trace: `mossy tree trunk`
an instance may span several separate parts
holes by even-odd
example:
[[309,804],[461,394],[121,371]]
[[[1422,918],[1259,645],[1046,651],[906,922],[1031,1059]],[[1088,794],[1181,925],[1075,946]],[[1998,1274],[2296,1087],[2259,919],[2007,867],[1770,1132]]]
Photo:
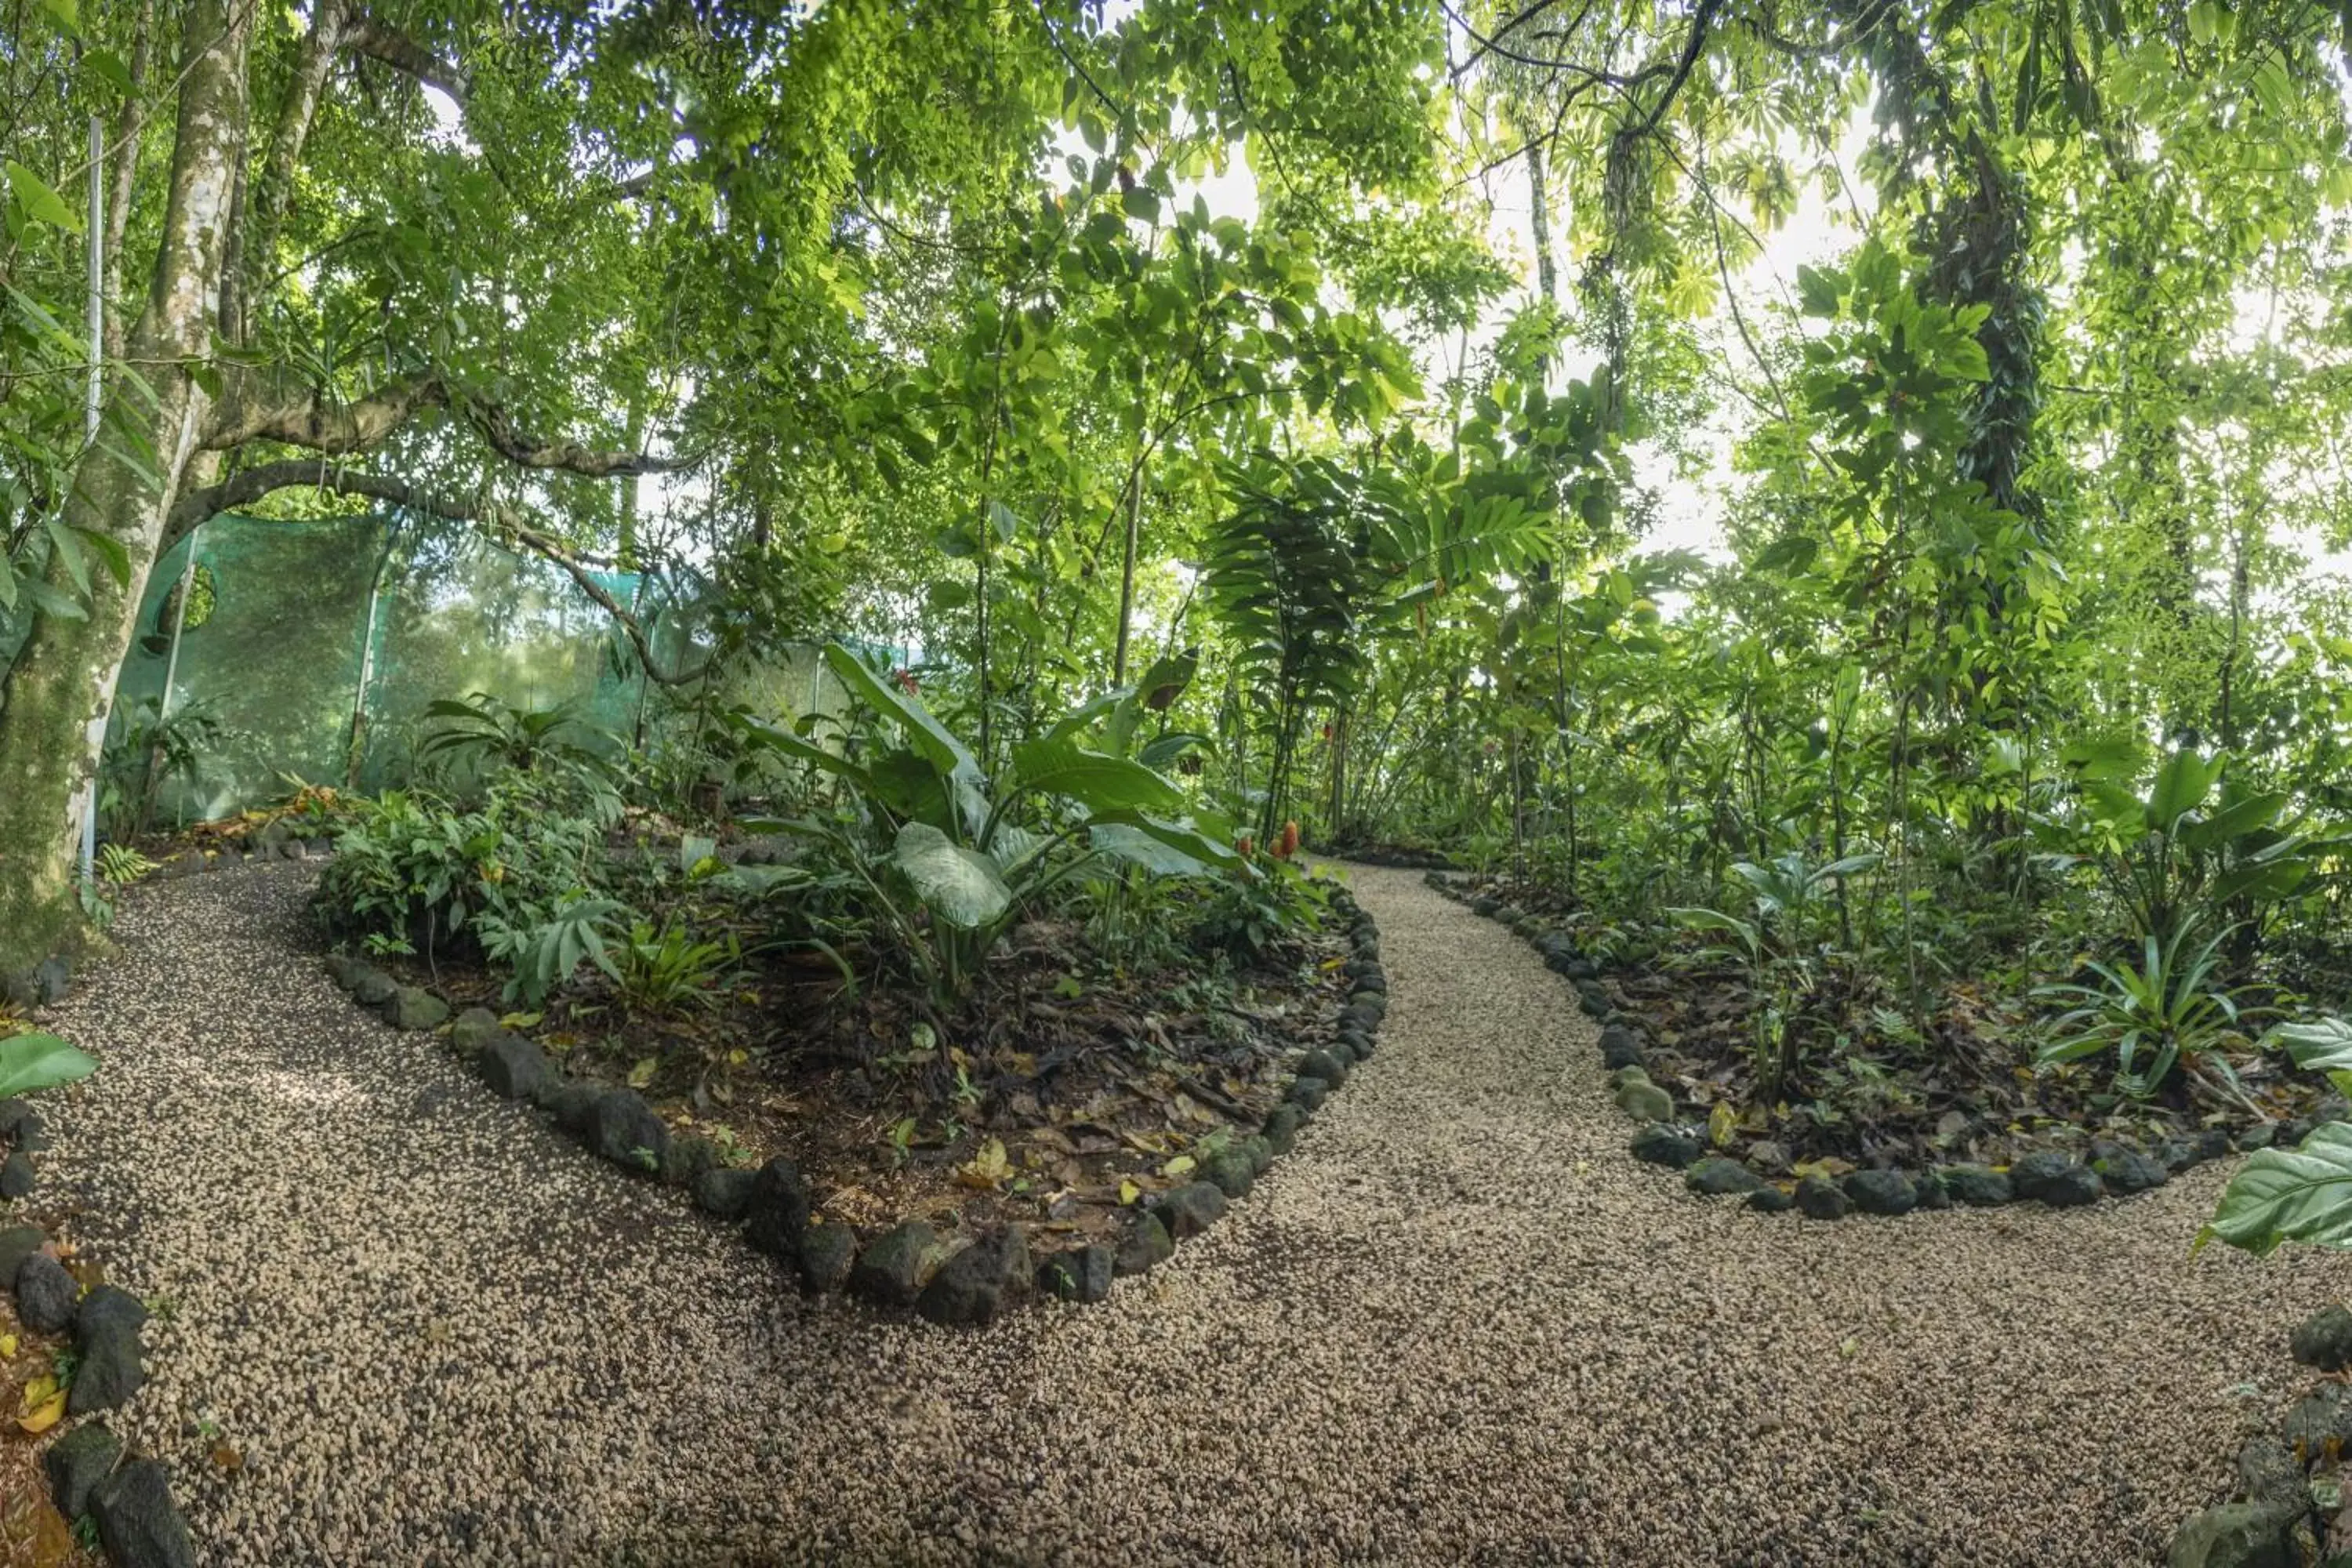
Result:
[[[194,371],[209,354],[234,200],[249,121],[247,58],[254,8],[214,0],[192,0],[183,19],[184,70],[163,233],[148,296],[125,347],[137,374],[118,374],[109,393],[102,439],[91,445],[79,463],[64,513],[68,526],[114,541],[129,570],[93,569],[83,618],[37,614],[21,652],[0,685],[0,977],[23,971],[77,937],[81,921],[75,885],[79,836],[70,804],[95,767],[89,728],[105,716],[169,509],[208,407]],[[54,552],[46,571],[51,586],[70,598],[79,593],[63,555]]]

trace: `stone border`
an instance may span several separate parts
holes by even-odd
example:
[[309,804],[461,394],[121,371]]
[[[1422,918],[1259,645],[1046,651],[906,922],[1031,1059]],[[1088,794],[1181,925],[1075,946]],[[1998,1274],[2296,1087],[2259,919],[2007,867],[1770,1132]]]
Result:
[[2342,1459],[2352,1451],[2352,1389],[2343,1379],[2352,1369],[2352,1312],[2339,1303],[2324,1309],[2297,1327],[2289,1341],[2293,1359],[2322,1374],[2275,1426],[2263,1422],[2241,1447],[2231,1500],[2193,1514],[2179,1526],[2169,1546],[2167,1562],[2181,1568],[2228,1568],[2232,1565],[2343,1563],[2348,1542],[2345,1533],[2329,1528],[2347,1502]]
[[[71,1331],[77,1363],[67,1395],[66,1418],[94,1416],[119,1407],[139,1393],[145,1383],[142,1331],[149,1314],[146,1306],[129,1291],[107,1283],[87,1291],[50,1250],[48,1234],[37,1226],[20,1224],[0,1228],[0,1278],[12,1289],[18,1319],[26,1330],[46,1335]],[[42,1457],[55,1507],[68,1522],[89,1514],[108,1560],[121,1568],[191,1568],[196,1557],[184,1521],[171,1496],[167,1471],[160,1459],[129,1456],[103,1420],[89,1420],[55,1437]],[[0,1195],[12,1205],[29,1196],[37,1178],[33,1156],[51,1147],[38,1110],[23,1098],[0,1099],[0,1133],[11,1149],[0,1170]]]
[[1466,869],[1444,851],[1413,849],[1392,847],[1367,846],[1350,849],[1317,849],[1311,852],[1320,858],[1351,862],[1379,868],[1456,872]]
[[1956,1163],[1913,1170],[1888,1168],[1853,1171],[1835,1182],[1821,1174],[1807,1174],[1789,1191],[1778,1184],[1790,1173],[1784,1165],[1771,1172],[1709,1152],[1703,1128],[1677,1121],[1672,1093],[1651,1080],[1639,1022],[1616,1007],[1601,983],[1601,966],[1540,918],[1493,897],[1469,891],[1433,870],[1423,879],[1431,889],[1518,933],[1577,992],[1581,1010],[1601,1027],[1598,1043],[1615,1101],[1641,1127],[1628,1145],[1635,1160],[1684,1172],[1686,1187],[1702,1195],[1733,1195],[1760,1213],[1796,1211],[1811,1219],[1836,1220],[1856,1211],[1881,1215],[2032,1201],[2053,1207],[2074,1207],[2152,1190],[2194,1164],[2283,1142],[2298,1142],[2319,1120],[2256,1126],[2235,1138],[2222,1129],[2209,1129],[2193,1140],[2170,1140],[2150,1151],[2105,1138],[2091,1141],[2087,1163],[2060,1150],[2035,1151],[2003,1167]]
[[698,1207],[794,1272],[811,1295],[840,1291],[946,1324],[982,1324],[1030,1293],[1086,1304],[1106,1300],[1114,1279],[1146,1273],[1224,1215],[1229,1201],[1244,1196],[1357,1064],[1370,1058],[1388,1005],[1377,925],[1346,889],[1339,888],[1329,901],[1348,921],[1349,992],[1332,1044],[1304,1048],[1286,1096],[1255,1132],[1234,1141],[1199,1164],[1197,1177],[1139,1209],[1118,1246],[1099,1242],[1032,1257],[1025,1226],[1007,1226],[961,1245],[920,1220],[908,1220],[864,1240],[847,1225],[812,1223],[812,1189],[792,1161],[775,1157],[756,1171],[727,1166],[715,1144],[698,1136],[676,1138],[636,1089],[563,1080],[533,1041],[503,1026],[497,1013],[478,1006],[452,1017],[449,1001],[425,989],[405,985],[365,961],[331,953],[324,963],[340,987],[399,1031],[446,1031],[447,1041],[500,1098],[538,1108],[596,1155],[639,1177],[662,1180],[689,1191]]

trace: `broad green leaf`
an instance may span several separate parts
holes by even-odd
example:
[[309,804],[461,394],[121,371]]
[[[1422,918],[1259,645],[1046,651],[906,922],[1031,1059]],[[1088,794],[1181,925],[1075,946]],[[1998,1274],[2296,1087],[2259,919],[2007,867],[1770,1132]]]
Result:
[[1013,781],[1016,788],[1070,798],[1092,812],[1127,808],[1166,813],[1181,809],[1185,798],[1176,786],[1143,763],[1094,751],[1068,740],[1045,739],[1024,743],[1013,751]]
[[893,860],[922,902],[937,918],[963,930],[978,929],[1003,916],[1012,905],[1012,893],[990,858],[953,843],[940,829],[925,822],[908,822],[898,830]]
[[897,722],[906,732],[908,742],[940,773],[956,784],[978,786],[982,777],[973,755],[920,700],[879,678],[851,650],[836,643],[825,645],[824,656],[831,668],[847,689],[882,715]]
[[2159,767],[2147,805],[2147,825],[2159,832],[2171,832],[2183,816],[2200,807],[2209,796],[2222,770],[2222,760],[2219,756],[2209,761],[2186,749],[2174,753]]
[[2212,1217],[2200,1234],[2196,1245],[2216,1238],[2258,1255],[2267,1254],[2287,1240],[2338,1248],[2352,1247],[2352,1124],[2330,1122],[2314,1131],[2297,1150],[2268,1149],[2254,1152],[2227,1187]]
[[[1202,830],[1199,826],[1164,820],[1134,810],[1097,813],[1089,820],[1089,835],[1097,848],[1133,860],[1133,840],[1123,834],[1113,834],[1107,844],[1100,836],[1105,828],[1126,828],[1218,872],[1251,879],[1258,874],[1229,842]],[[1150,864],[1138,858],[1138,864]]]
[[5,172],[11,192],[20,207],[31,219],[78,234],[81,233],[81,221],[72,207],[53,189],[25,165],[12,160],[5,162]]
[[97,1060],[51,1033],[31,1032],[0,1039],[0,1098],[65,1084],[88,1077],[98,1069]]

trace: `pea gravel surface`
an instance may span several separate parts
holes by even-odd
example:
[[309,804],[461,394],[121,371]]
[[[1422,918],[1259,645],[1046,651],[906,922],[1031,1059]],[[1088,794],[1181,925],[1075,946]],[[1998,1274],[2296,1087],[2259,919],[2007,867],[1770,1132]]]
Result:
[[149,1331],[150,1384],[116,1425],[167,1461],[207,1563],[1058,1563],[2126,1564],[2155,1562],[2181,1517],[2223,1494],[2241,1426],[2280,1406],[2298,1381],[2283,1348],[2293,1323],[2352,1283],[2344,1259],[2187,1250],[2226,1173],[2202,1169],[2145,1198],[2060,1214],[2028,1207],[1825,1223],[1751,1215],[1633,1163],[1574,999],[1516,939],[1391,870],[1347,873],[1381,925],[1393,1001],[1381,1047],[1228,1220],[1098,1308],[1041,1307],[984,1331],[950,1331],[798,1295],[777,1270],[664,1191],[598,1163],[524,1111],[495,1100],[430,1037],[396,1035],[357,1011],[324,977],[305,906],[313,868],[281,862],[135,889],[116,926],[120,948],[48,1021],[105,1065],[49,1110],[58,1144],[42,1175],[82,1202],[77,1234],[118,1282],[169,1306]]

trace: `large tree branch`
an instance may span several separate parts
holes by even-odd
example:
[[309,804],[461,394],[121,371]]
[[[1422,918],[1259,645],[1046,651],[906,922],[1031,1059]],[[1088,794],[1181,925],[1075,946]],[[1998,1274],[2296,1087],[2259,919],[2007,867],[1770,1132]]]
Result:
[[447,95],[462,109],[467,104],[470,89],[470,72],[461,62],[444,59],[407,36],[373,17],[362,16],[352,25],[348,42],[352,50],[380,61]]
[[571,440],[537,438],[523,432],[505,407],[456,393],[436,370],[348,402],[332,401],[308,384],[234,366],[202,445],[208,450],[228,450],[258,440],[272,440],[331,456],[361,452],[380,444],[420,412],[432,408],[457,408],[499,455],[516,467],[542,471],[562,471],[591,479],[620,478],[676,471],[692,465],[693,458],[664,458],[642,451],[595,447]]
[[371,395],[349,402],[330,402],[314,387],[286,378],[268,379],[258,373],[238,368],[229,371],[221,400],[202,444],[209,450],[226,450],[265,438],[331,455],[360,451],[381,442],[424,408],[447,406],[449,389],[437,372],[395,384]]
[[570,441],[540,441],[521,434],[504,407],[486,403],[467,402],[466,415],[492,447],[509,461],[527,468],[561,470],[590,478],[626,477],[675,471],[691,465],[693,458],[663,458],[643,452],[593,448]]
[[334,59],[346,37],[351,20],[345,0],[316,0],[310,28],[301,40],[283,93],[268,157],[253,190],[249,232],[241,248],[240,264],[225,275],[224,287],[229,297],[225,313],[233,338],[241,339],[268,276],[277,269],[278,240],[291,204],[294,177]]
[[648,675],[659,684],[677,686],[696,680],[703,671],[668,671],[661,667],[642,623],[593,575],[594,560],[530,523],[518,509],[501,502],[435,491],[391,476],[346,470],[314,459],[294,459],[257,465],[215,484],[184,495],[170,513],[164,535],[165,547],[214,515],[246,506],[281,489],[310,488],[369,500],[455,521],[478,523],[493,531],[502,542],[542,557],[563,571],[580,591],[604,610],[628,637]]

